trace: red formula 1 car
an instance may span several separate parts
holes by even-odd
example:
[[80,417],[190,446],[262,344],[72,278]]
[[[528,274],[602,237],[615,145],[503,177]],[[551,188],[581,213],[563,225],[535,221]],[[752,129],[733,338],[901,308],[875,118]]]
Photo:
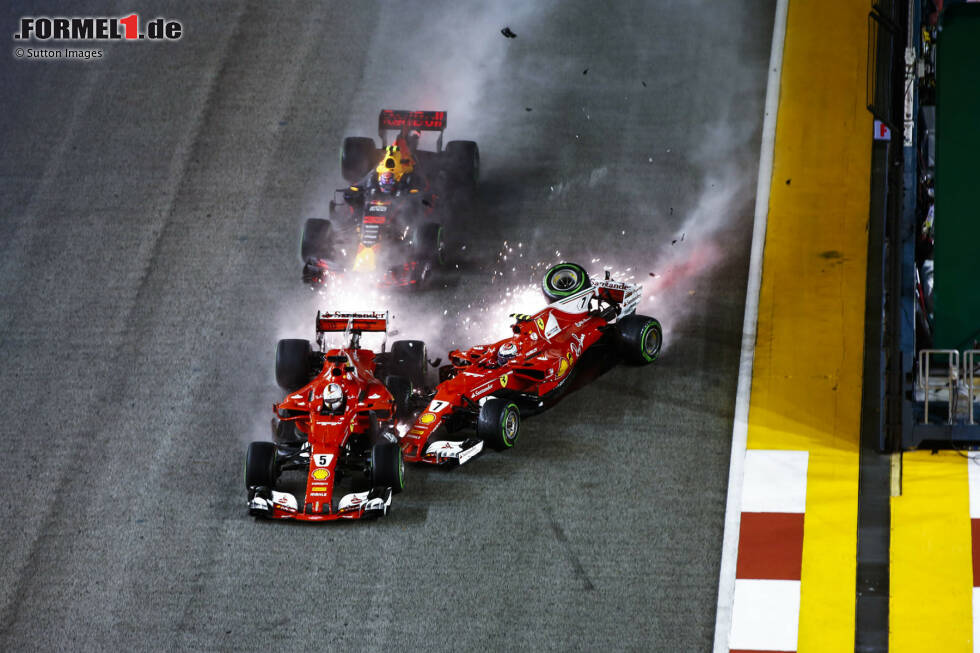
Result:
[[[380,150],[371,138],[347,137],[340,152],[342,173],[351,186],[338,190],[330,206],[331,220],[312,218],[306,221],[302,237],[303,281],[315,286],[335,282],[347,272],[373,273],[381,286],[423,286],[444,261],[444,224],[452,211],[448,207],[453,198],[472,195],[479,175],[479,149],[474,141],[450,141],[443,150],[442,136],[447,124],[446,111],[403,111],[383,110],[379,116]],[[419,145],[422,132],[438,132],[434,151],[423,150]],[[386,172],[391,176],[391,184],[382,182]],[[396,135],[388,146],[388,133]]]
[[[607,272],[605,279],[592,279],[580,265],[563,262],[549,269],[543,280],[543,292],[552,304],[533,315],[514,315],[513,336],[495,343],[450,352],[451,364],[440,368],[440,382],[428,405],[402,437],[401,444],[406,461],[439,464],[462,464],[481,451],[485,443],[498,450],[512,447],[517,440],[521,418],[545,410],[566,395],[623,360],[637,364],[649,364],[659,356],[663,332],[658,320],[634,314],[641,297],[641,286],[611,280]],[[468,437],[453,434],[475,428],[476,434]]]
[[[395,341],[390,352],[376,353],[359,346],[362,332],[387,332],[387,315],[383,313],[329,313],[316,316],[317,349],[309,341],[297,339],[280,340],[277,347],[276,374],[279,385],[290,394],[274,407],[273,442],[252,442],[246,454],[245,479],[250,514],[261,517],[315,521],[381,516],[388,512],[392,493],[400,492],[404,485],[404,462],[393,431],[396,414],[405,413],[414,384],[424,384],[426,365],[424,344],[419,341]],[[325,333],[344,332],[350,343],[344,348],[324,349]]]

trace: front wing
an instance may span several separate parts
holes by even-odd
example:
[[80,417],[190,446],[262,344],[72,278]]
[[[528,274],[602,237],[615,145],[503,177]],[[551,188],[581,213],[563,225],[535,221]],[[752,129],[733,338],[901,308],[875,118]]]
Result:
[[312,513],[313,504],[308,503],[303,510],[299,509],[297,499],[293,494],[274,490],[264,491],[260,488],[248,502],[249,512],[252,516],[274,519],[290,519],[302,521],[328,521],[344,519],[350,520],[371,517],[378,517],[386,515],[390,508],[392,492],[391,488],[377,488],[373,490],[348,494],[341,498],[335,511],[323,513]]

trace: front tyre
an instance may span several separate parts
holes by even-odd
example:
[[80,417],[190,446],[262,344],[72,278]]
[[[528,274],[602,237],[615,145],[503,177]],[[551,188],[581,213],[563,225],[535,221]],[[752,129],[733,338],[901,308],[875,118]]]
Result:
[[445,254],[444,231],[442,225],[432,222],[418,226],[413,239],[418,258],[423,261],[430,261],[439,266],[443,265],[445,261]]
[[329,259],[332,255],[332,237],[330,220],[311,218],[305,221],[301,243],[301,258],[305,262],[310,260]]
[[246,490],[257,487],[274,488],[277,479],[276,468],[276,445],[270,442],[251,442],[247,450],[244,474],[244,479]]
[[502,450],[512,448],[516,442],[520,427],[520,413],[517,405],[504,399],[496,398],[490,398],[480,408],[477,425],[477,434],[491,447],[497,450]]
[[654,362],[660,355],[663,337],[661,324],[656,319],[640,315],[630,315],[623,318],[617,323],[620,334],[620,342],[621,352],[625,359],[632,363],[642,365]]
[[542,290],[547,300],[552,302],[569,297],[591,286],[591,280],[586,270],[580,265],[574,263],[564,262],[551,267],[545,274],[542,281]]
[[391,487],[394,493],[400,493],[404,488],[404,463],[400,447],[395,443],[384,442],[374,445],[371,450],[371,482],[374,487]]

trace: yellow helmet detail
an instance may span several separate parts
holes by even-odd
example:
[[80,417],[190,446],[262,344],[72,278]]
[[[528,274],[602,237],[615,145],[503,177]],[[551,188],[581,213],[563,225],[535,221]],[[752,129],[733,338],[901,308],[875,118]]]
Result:
[[387,172],[392,172],[396,180],[400,181],[405,174],[413,172],[414,166],[411,156],[404,152],[396,145],[391,145],[386,148],[385,155],[376,168],[376,173],[380,175]]

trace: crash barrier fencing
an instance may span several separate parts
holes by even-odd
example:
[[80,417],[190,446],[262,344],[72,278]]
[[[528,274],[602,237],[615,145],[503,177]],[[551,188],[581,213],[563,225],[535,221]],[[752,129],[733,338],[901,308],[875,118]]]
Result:
[[[960,351],[949,349],[923,349],[919,353],[917,400],[923,401],[923,424],[929,424],[930,415],[929,408],[930,401],[945,401],[947,406],[946,424],[953,424],[957,418],[970,425],[976,425],[975,405],[980,399],[980,372],[977,368],[980,350],[974,349],[963,352],[961,365]],[[933,357],[940,357],[939,361],[933,361]]]
[[893,21],[889,21],[876,11],[872,11],[868,18],[869,37],[868,41],[866,86],[866,105],[873,116],[893,129],[896,128],[893,91],[894,65],[898,31]]
[[976,375],[975,355],[980,353],[980,350],[973,349],[964,352],[964,381],[966,385],[967,391],[968,423],[972,425],[976,423],[974,420],[974,403],[980,396],[977,391],[976,381],[980,380]]
[[[919,387],[923,394],[924,407],[923,424],[929,424],[929,410],[930,396],[934,394],[938,400],[945,394],[947,402],[947,423],[952,424],[955,411],[955,406],[957,394],[956,390],[959,373],[959,351],[944,349],[924,349],[919,352],[919,366],[918,373]],[[941,373],[934,378],[931,373],[932,356],[946,356],[945,373],[942,373],[943,367],[939,368]]]

